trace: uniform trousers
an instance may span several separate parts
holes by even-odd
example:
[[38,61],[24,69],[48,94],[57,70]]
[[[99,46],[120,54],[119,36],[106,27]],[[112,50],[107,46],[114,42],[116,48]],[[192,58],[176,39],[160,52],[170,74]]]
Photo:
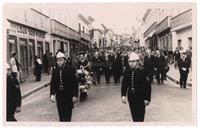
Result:
[[131,113],[133,121],[136,122],[143,122],[144,120],[145,113],[145,109],[144,100],[143,99],[139,99],[138,96],[134,96],[134,94],[129,91],[128,94],[128,100]]
[[67,120],[67,122],[71,121],[72,113],[72,105],[73,105],[72,101],[72,97],[67,95],[63,93],[58,93],[56,96],[57,107],[59,116],[59,119],[62,123],[62,121],[66,122]]

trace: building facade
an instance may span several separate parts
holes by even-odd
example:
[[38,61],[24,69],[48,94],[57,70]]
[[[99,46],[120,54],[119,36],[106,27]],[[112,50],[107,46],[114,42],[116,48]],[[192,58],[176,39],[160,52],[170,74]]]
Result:
[[[190,9],[182,8],[156,8],[152,9],[148,9],[145,13],[144,17],[143,18],[143,30],[144,28],[143,34],[145,45],[146,47],[151,49],[154,50],[165,48],[170,49],[175,49],[176,46],[175,45],[180,46],[181,39],[178,39],[179,44],[176,40],[175,42],[176,34],[177,32],[173,29],[171,28],[176,27],[177,27],[177,25],[173,25],[171,24],[176,24],[174,20],[178,19],[173,17],[177,17],[175,16],[180,15],[187,10],[189,10]],[[193,39],[189,37],[188,41],[190,44],[190,40]],[[183,19],[181,18],[179,19],[181,20]],[[192,19],[188,19],[191,20],[192,23]]]
[[192,48],[192,9],[188,9],[190,10],[184,11],[185,12],[178,14],[180,15],[176,15],[176,16],[171,18],[171,28],[172,44],[173,44],[172,48],[175,49],[177,48],[175,47],[181,47],[185,49],[183,50],[186,50],[190,48]]
[[[35,55],[39,56],[42,60],[43,55],[47,50],[48,52],[50,48],[48,40],[44,39],[49,30],[49,17],[37,11],[32,8],[25,8],[15,7],[15,10],[13,10],[9,7],[5,7],[5,15],[7,30],[7,59],[8,63],[13,52],[17,52],[17,57],[21,65],[22,70],[25,75],[23,76],[28,76],[33,73]],[[17,13],[14,12],[17,10]]]

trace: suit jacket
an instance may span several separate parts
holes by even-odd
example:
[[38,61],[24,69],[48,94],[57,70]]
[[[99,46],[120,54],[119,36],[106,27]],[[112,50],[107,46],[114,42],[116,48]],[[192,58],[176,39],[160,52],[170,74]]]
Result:
[[[179,59],[178,62],[178,66],[180,73],[189,73],[190,61],[187,59],[186,58],[184,62],[182,59]],[[186,68],[186,71],[183,71],[182,68]]]
[[[146,79],[146,77],[144,69],[142,69],[138,68],[133,70],[130,68],[129,68],[125,71],[124,76],[122,81],[121,92],[121,96],[126,96],[127,93],[131,93],[129,92],[133,82],[134,84],[135,92],[133,96],[134,99],[137,100],[146,100],[151,101],[151,85]],[[132,80],[131,75],[132,77],[132,71],[134,71],[134,76]]]
[[150,57],[146,56],[144,58],[144,68],[146,72],[146,73],[150,73],[153,72],[154,66],[154,56],[150,55]]
[[116,59],[115,56],[112,56],[112,66],[113,70],[122,70],[122,60],[120,55],[118,53]]

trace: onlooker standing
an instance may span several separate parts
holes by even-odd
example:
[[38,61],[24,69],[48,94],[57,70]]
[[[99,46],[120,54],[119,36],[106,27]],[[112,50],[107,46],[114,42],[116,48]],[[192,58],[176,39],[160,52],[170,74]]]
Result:
[[9,64],[7,64],[7,94],[6,101],[7,99],[6,105],[7,109],[6,107],[6,117],[7,115],[6,120],[9,121],[17,121],[14,116],[15,114],[15,112],[20,112],[21,110],[21,93],[19,84],[18,80],[15,77],[11,76],[16,74],[12,73],[11,72]]
[[180,88],[186,88],[186,84],[188,76],[190,64],[190,61],[186,58],[186,54],[185,51],[182,51],[181,53],[181,57],[178,61],[178,66],[180,74]]
[[14,78],[16,78],[20,83],[20,64],[17,59],[16,56],[17,56],[16,52],[13,52],[12,55],[11,60],[10,58],[11,70],[12,74]]
[[34,73],[36,77],[36,81],[40,81],[41,79],[42,63],[39,57],[37,56],[35,56],[35,61],[34,62],[35,66]]

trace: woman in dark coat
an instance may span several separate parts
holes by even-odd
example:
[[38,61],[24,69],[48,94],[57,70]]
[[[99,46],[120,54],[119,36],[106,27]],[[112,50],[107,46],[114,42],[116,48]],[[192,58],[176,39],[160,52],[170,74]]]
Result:
[[34,74],[36,77],[36,81],[40,81],[41,79],[41,73],[42,67],[42,63],[39,57],[35,56],[35,61],[34,62],[35,66],[34,70]]

